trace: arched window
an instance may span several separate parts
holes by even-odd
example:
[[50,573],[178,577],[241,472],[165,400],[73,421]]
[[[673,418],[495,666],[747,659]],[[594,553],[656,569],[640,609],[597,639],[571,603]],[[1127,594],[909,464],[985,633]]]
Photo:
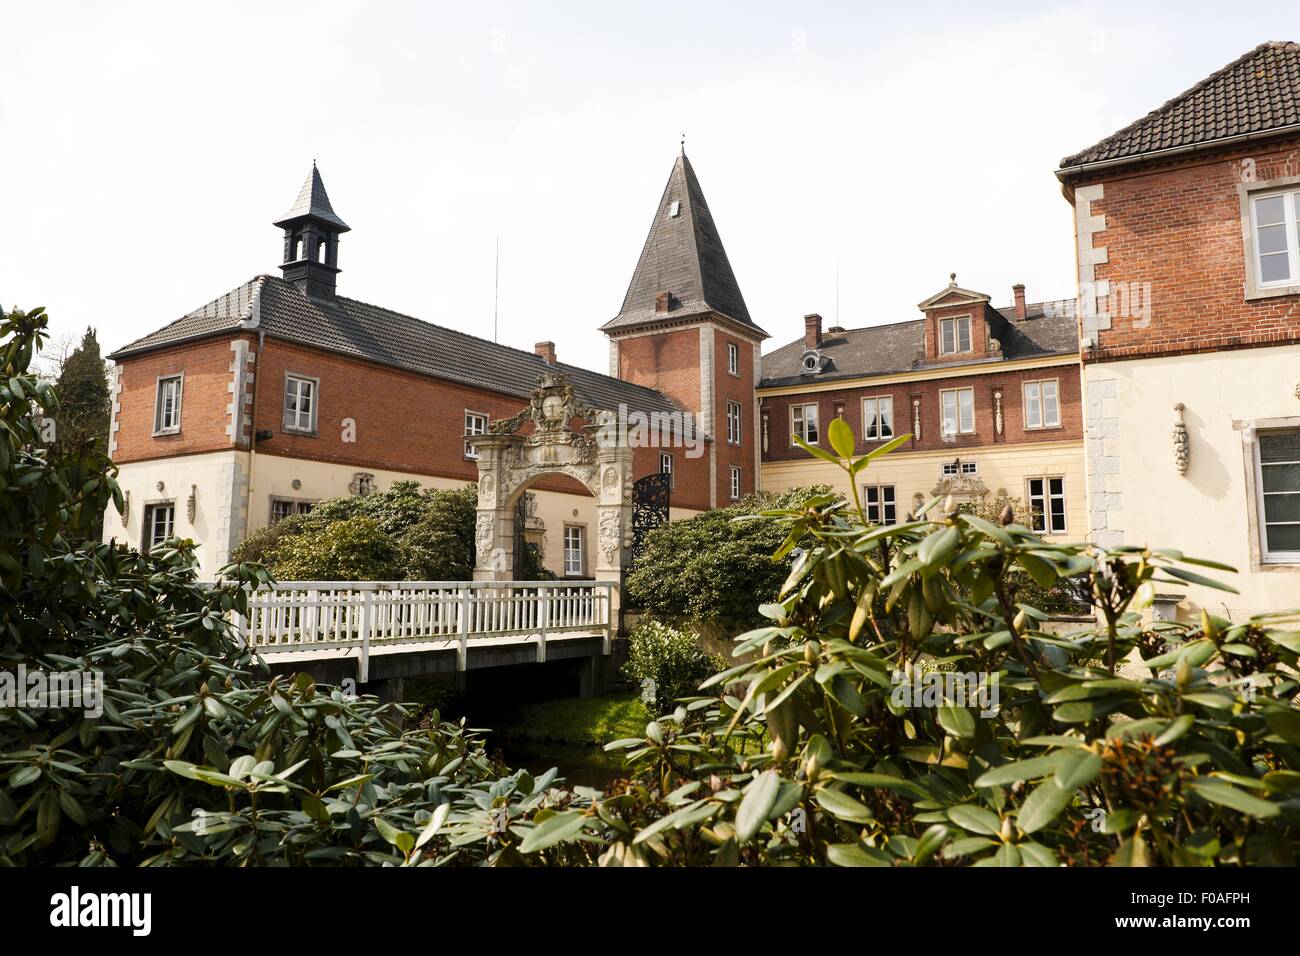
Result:
[[304,243],[303,237],[300,235],[295,239],[294,250],[294,260],[298,261],[303,259]]
[[317,257],[317,261],[322,264],[326,263],[327,245],[327,240],[323,238],[318,241]]

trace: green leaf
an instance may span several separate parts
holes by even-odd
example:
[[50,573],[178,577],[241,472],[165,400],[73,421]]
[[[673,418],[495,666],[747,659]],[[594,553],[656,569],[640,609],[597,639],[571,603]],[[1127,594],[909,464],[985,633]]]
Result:
[[1222,805],[1254,817],[1265,818],[1276,816],[1280,811],[1280,807],[1276,804],[1252,795],[1223,782],[1211,778],[1195,780],[1190,785],[1199,795],[1211,802]]
[[1057,751],[1049,754],[1002,765],[985,772],[976,780],[974,785],[979,788],[995,786],[1001,786],[1048,775],[1054,773],[1069,753],[1066,751]]
[[419,848],[424,846],[441,828],[450,814],[452,804],[447,802],[439,805],[433,812],[430,819],[416,841],[415,847]]
[[960,738],[970,738],[975,736],[975,718],[967,708],[947,705],[938,707],[937,714],[937,720],[941,727],[950,735]]
[[855,449],[855,437],[851,428],[843,419],[837,417],[830,422],[827,429],[827,433],[831,446],[840,457],[847,459],[853,456]]
[[567,811],[550,817],[530,830],[519,845],[519,853],[528,853],[540,851],[574,836],[583,829],[586,817],[582,811]]
[[870,822],[873,818],[869,809],[863,804],[841,791],[830,789],[820,789],[815,793],[815,798],[820,806],[833,816],[839,819],[860,823]]
[[781,776],[774,770],[768,770],[750,783],[737,811],[735,822],[737,839],[741,845],[748,843],[759,831],[768,818],[781,790]]
[[1102,765],[1102,757],[1085,750],[1069,751],[1054,776],[1053,782],[1060,789],[1072,792],[1092,781],[1100,772]]
[[1074,798],[1074,790],[1062,790],[1053,779],[1039,784],[1026,798],[1019,811],[1017,818],[1018,826],[1026,833],[1035,832],[1050,823]]
[[990,836],[999,836],[1001,829],[1001,821],[998,816],[985,808],[967,804],[956,805],[947,810],[948,818],[962,828],[969,831]]
[[883,851],[872,847],[866,847],[856,844],[832,844],[827,847],[827,859],[834,865],[842,867],[889,867],[893,865],[893,861],[889,855]]

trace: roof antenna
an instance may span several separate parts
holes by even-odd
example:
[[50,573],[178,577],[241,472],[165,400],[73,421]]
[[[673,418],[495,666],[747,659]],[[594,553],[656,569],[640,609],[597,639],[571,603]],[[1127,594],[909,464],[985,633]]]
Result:
[[499,301],[499,232],[495,238],[494,282],[494,319],[493,323],[494,333],[494,343],[499,342],[498,331]]
[[680,142],[681,152],[684,156],[684,150],[686,134],[682,131]]
[[835,262],[835,325],[840,327],[839,310],[840,288],[840,253],[837,246]]

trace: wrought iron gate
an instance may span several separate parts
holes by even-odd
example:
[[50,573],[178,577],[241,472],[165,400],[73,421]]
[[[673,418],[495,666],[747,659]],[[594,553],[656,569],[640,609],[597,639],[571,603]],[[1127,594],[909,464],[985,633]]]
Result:
[[660,473],[645,476],[635,481],[633,487],[632,533],[632,560],[633,566],[643,553],[650,532],[668,523],[670,512],[671,475]]

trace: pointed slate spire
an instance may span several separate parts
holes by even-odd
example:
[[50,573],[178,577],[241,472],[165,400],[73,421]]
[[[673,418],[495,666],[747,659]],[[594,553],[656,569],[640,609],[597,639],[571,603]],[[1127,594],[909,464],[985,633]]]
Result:
[[284,258],[280,267],[284,278],[299,285],[308,296],[326,299],[335,295],[338,266],[338,237],[351,229],[333,210],[315,161],[292,209],[273,224],[284,230]]
[[601,327],[603,331],[613,331],[652,323],[668,318],[713,312],[767,335],[752,321],[710,211],[683,145],[675,162],[619,314]]
[[302,187],[292,208],[273,225],[282,227],[295,220],[311,217],[332,225],[338,233],[350,231],[350,227],[333,211],[321,177],[314,161],[312,169]]

